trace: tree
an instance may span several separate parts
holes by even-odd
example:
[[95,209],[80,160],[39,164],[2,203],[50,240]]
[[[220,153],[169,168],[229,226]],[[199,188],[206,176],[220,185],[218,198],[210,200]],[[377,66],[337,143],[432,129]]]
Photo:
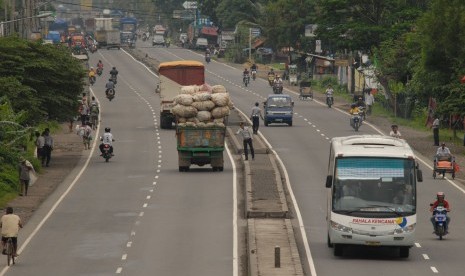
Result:
[[14,36],[0,38],[0,76],[4,77],[0,83],[0,96],[6,95],[16,100],[19,96],[28,98],[24,98],[19,102],[14,104],[15,111],[20,112],[16,108],[22,108],[25,102],[31,102],[33,108],[30,112],[38,112],[33,114],[29,113],[27,123],[33,123],[42,120],[42,115],[46,115],[49,119],[61,121],[68,120],[75,115],[78,103],[76,98],[82,93],[84,84],[85,70],[78,60],[72,57],[69,51],[66,47],[57,47],[50,45],[43,45],[38,42],[32,42],[24,40]]
[[259,13],[258,7],[252,2],[248,0],[221,0],[216,9],[216,14],[218,17],[218,24],[221,28],[226,29],[230,29],[235,28],[236,24],[241,21],[246,21],[256,23]]

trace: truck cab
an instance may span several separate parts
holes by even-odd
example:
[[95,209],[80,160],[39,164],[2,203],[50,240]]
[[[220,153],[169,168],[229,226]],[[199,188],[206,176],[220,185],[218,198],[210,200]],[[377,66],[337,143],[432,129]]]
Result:
[[267,126],[272,123],[285,123],[292,127],[293,119],[293,109],[294,103],[290,95],[284,94],[272,94],[267,97],[267,100],[263,103],[264,107],[264,125]]

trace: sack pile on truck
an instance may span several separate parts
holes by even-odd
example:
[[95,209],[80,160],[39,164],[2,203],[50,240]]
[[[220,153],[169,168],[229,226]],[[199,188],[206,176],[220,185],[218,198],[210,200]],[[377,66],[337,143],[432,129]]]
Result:
[[186,86],[181,86],[181,93],[173,99],[175,104],[172,110],[177,119],[178,126],[201,127],[225,127],[225,117],[229,115],[230,110],[233,106],[228,93],[223,85],[216,85],[211,87],[205,84],[200,86],[196,85]]

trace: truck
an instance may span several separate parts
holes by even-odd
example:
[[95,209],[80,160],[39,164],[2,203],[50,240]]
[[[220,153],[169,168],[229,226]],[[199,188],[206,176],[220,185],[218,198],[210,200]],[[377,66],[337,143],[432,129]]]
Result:
[[160,110],[160,127],[163,129],[170,129],[175,121],[175,117],[172,111],[174,104],[173,100],[180,92],[180,87],[188,85],[203,85],[205,82],[205,70],[204,66],[201,62],[195,61],[184,60],[180,61],[164,62],[158,66],[159,79],[159,83],[157,86],[156,91],[160,96],[160,101],[161,105]]
[[191,165],[194,164],[201,166],[208,164],[212,167],[213,171],[223,171],[224,162],[223,155],[225,141],[226,127],[215,126],[213,127],[200,127],[176,126],[177,147],[178,153],[179,172],[188,171]]
[[121,41],[123,44],[127,44],[130,48],[133,45],[135,45],[136,37],[137,23],[137,19],[133,17],[124,17],[120,19],[119,26]]
[[121,46],[121,41],[120,32],[117,30],[107,30],[106,33],[106,44],[105,44],[107,49],[116,48],[119,50]]

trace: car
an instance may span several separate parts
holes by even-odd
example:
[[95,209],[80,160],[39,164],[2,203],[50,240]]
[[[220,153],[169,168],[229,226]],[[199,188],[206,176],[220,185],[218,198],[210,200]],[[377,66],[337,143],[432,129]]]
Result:
[[264,103],[264,125],[267,126],[272,123],[283,123],[292,126],[293,122],[293,111],[294,103],[290,95],[284,94],[272,94],[268,95],[267,99]]
[[165,46],[165,40],[163,35],[156,35],[158,34],[154,35],[152,43],[152,46],[154,46],[158,45]]
[[256,52],[261,55],[271,55],[273,54],[273,50],[270,48],[261,47],[257,48]]

